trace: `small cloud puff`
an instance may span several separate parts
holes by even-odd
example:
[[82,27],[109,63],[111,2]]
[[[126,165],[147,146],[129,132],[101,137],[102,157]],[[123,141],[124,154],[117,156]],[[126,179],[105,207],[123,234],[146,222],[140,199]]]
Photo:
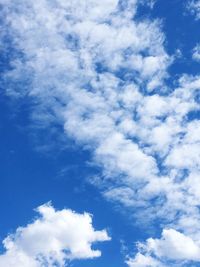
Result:
[[192,56],[193,60],[200,62],[200,44],[198,44],[193,48],[192,52]]

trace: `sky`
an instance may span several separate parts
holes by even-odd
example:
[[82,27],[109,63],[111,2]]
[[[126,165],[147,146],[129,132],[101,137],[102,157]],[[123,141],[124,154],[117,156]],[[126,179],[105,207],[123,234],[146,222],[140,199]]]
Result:
[[0,42],[0,205],[0,267],[169,267],[200,267],[200,70],[200,0],[36,0],[0,0],[1,21]]

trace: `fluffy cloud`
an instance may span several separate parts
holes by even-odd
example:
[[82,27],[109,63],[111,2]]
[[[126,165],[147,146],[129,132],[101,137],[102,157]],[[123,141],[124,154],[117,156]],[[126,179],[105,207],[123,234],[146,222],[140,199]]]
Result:
[[100,251],[91,249],[92,244],[96,242],[111,240],[105,230],[101,231],[95,231],[92,225],[92,220],[91,215],[86,213],[80,214],[74,212],[70,210],[64,209],[57,212],[50,204],[46,204],[37,208],[40,216],[31,223],[24,227],[19,227],[14,234],[8,236],[3,242],[5,252],[0,255],[0,267],[6,267],[19,266],[24,267],[61,266],[65,266],[69,260],[78,259],[84,259],[98,257],[102,254]]
[[[147,267],[149,266],[153,267],[162,266],[168,266],[169,264],[175,266],[186,266],[189,261],[195,261],[200,262],[200,245],[199,240],[195,241],[189,237],[175,230],[171,229],[164,229],[162,233],[161,239],[155,239],[151,238],[147,240],[145,244],[139,243],[138,248],[142,251],[137,254],[135,258],[131,258],[126,262],[130,267],[139,266]],[[163,259],[168,262],[168,265],[165,265],[161,260]]]
[[[5,42],[7,46],[14,46],[13,58],[10,63],[11,67],[3,76],[7,94],[16,97],[30,97],[34,102],[32,121],[46,127],[53,127],[55,123],[62,125],[67,136],[92,152],[94,163],[102,167],[102,176],[91,181],[99,187],[106,198],[112,201],[116,201],[129,208],[131,215],[133,211],[138,221],[152,222],[158,219],[161,223],[181,231],[193,239],[195,235],[200,237],[199,195],[200,179],[200,170],[199,166],[200,154],[199,121],[200,77],[183,75],[171,89],[164,83],[168,76],[168,67],[172,62],[172,58],[166,53],[164,45],[165,40],[160,21],[136,19],[137,7],[140,1],[133,0],[125,1],[107,0],[99,2],[95,0],[85,1],[45,1],[28,1],[18,0],[7,2],[3,11],[6,18],[4,27],[13,43]],[[137,262],[154,260],[138,254]]]
[[129,267],[163,267],[162,263],[158,261],[150,256],[147,255],[147,256],[142,255],[141,253],[137,253],[136,257],[134,259],[130,258],[126,262]]

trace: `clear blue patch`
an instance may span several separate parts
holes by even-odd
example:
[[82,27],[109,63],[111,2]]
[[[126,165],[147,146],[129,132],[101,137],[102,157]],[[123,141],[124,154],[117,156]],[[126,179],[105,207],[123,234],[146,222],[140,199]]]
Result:
[[189,121],[196,120],[200,120],[200,108],[199,110],[195,110],[191,111],[187,114],[187,120]]

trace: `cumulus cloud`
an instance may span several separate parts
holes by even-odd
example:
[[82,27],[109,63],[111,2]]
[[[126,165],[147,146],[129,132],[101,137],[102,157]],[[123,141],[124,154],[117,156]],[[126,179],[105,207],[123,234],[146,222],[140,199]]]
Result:
[[110,240],[109,236],[105,230],[99,231],[95,231],[92,225],[92,219],[91,215],[87,213],[81,214],[75,213],[74,211],[66,209],[56,211],[51,204],[46,204],[36,208],[40,216],[31,223],[24,227],[19,227],[14,234],[9,235],[4,239],[3,243],[5,250],[4,254],[0,254],[0,267],[6,267],[18,266],[23,267],[62,266],[66,266],[69,261],[76,259],[82,259],[93,258],[101,256],[101,252],[98,250],[93,250],[91,246],[95,243]]
[[129,267],[163,267],[162,263],[159,261],[158,261],[150,256],[148,255],[145,256],[140,253],[137,253],[136,257],[134,258],[129,258],[126,262]]
[[[171,89],[164,83],[168,76],[168,67],[172,62],[172,58],[165,50],[165,40],[160,20],[136,19],[137,7],[141,1],[132,0],[126,1],[108,0],[102,1],[90,0],[64,1],[56,0],[50,1],[42,0],[28,1],[7,1],[3,11],[6,18],[4,24],[12,43],[5,43],[16,50],[10,63],[11,67],[3,76],[6,93],[14,97],[28,97],[34,100],[32,118],[34,123],[39,123],[45,127],[59,123],[64,129],[65,134],[83,147],[92,151],[93,162],[102,167],[102,176],[93,180],[93,184],[99,186],[105,197],[111,201],[118,202],[125,206],[139,221],[152,222],[158,219],[161,223],[183,232],[192,239],[200,236],[199,196],[200,154],[199,121],[200,77],[182,75]],[[152,257],[138,255],[136,262],[153,261]]]
[[[199,240],[195,241],[189,237],[173,229],[164,229],[162,233],[162,238],[158,239],[149,238],[145,243],[139,243],[138,248],[143,252],[139,252],[134,258],[130,258],[126,263],[131,267],[138,266],[142,266],[146,267],[151,266],[151,267],[162,266],[169,266],[169,264],[175,266],[186,266],[189,261],[193,261],[200,262],[200,245]],[[162,258],[169,263],[166,265],[162,262]]]

